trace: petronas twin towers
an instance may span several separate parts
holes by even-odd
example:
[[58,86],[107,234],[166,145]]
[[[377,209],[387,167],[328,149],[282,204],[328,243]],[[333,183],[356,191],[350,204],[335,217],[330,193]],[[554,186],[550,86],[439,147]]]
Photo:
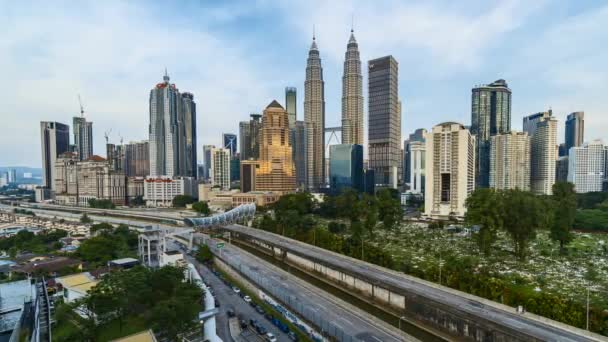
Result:
[[[313,33],[313,39],[307,60],[304,101],[304,111],[306,131],[306,151],[307,185],[309,189],[314,190],[319,189],[325,182],[325,144],[324,140],[325,122],[325,103],[323,73],[318,47],[316,42],[316,38]],[[363,105],[361,64],[358,46],[352,29],[347,46],[344,65],[342,100],[342,144],[358,144],[363,145],[364,140],[363,133]]]

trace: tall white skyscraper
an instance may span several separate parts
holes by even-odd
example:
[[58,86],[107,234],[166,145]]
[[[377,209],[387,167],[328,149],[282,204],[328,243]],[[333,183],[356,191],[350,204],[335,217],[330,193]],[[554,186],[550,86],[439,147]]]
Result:
[[320,188],[325,182],[325,145],[324,141],[325,117],[324,85],[323,76],[323,70],[315,36],[313,34],[313,41],[308,55],[306,71],[304,95],[304,114],[305,128],[307,136],[306,141],[306,147],[307,187],[314,191]]
[[342,81],[342,144],[355,144],[364,145],[363,126],[363,108],[364,102],[362,90],[362,78],[361,63],[358,46],[352,29],[351,34],[347,46],[347,50],[345,54],[344,71]]
[[409,165],[410,171],[408,174],[410,178],[406,181],[410,184],[410,188],[409,192],[415,194],[425,194],[426,170],[426,144],[424,140],[422,141],[411,141],[409,144],[409,150],[408,155],[410,159]]
[[527,191],[530,187],[530,139],[526,132],[513,132],[491,136],[490,141],[490,151],[489,187],[497,189],[518,189]]
[[434,218],[447,218],[451,216],[463,217],[466,211],[465,200],[475,189],[475,137],[461,124],[453,122],[447,122],[435,126],[426,136],[426,178],[425,201],[425,215]]
[[212,181],[212,186],[216,186],[221,188],[223,190],[228,190],[230,187],[230,169],[231,151],[226,148],[217,148],[213,147],[215,148],[211,148],[211,158],[210,177]]
[[604,181],[606,164],[605,155],[605,149],[601,140],[595,140],[580,147],[571,147],[569,151],[568,162],[569,162],[568,171],[568,181],[574,184],[576,193],[581,193],[602,191],[602,182]]
[[524,118],[524,130],[530,135],[531,145],[530,168],[530,190],[537,194],[544,194],[548,195],[552,194],[552,187],[555,182],[556,172],[556,162],[558,158],[557,137],[557,121],[552,115],[551,111],[534,114]]

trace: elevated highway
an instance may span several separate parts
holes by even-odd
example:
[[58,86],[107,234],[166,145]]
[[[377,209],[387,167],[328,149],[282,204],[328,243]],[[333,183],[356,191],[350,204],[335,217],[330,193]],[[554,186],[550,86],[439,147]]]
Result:
[[275,234],[239,225],[228,225],[221,229],[231,232],[232,237],[271,254],[289,264],[339,287],[351,294],[366,298],[387,311],[433,330],[440,335],[447,334],[456,339],[482,341],[608,341],[605,337],[592,333],[529,313],[519,313],[513,308],[397,272]]

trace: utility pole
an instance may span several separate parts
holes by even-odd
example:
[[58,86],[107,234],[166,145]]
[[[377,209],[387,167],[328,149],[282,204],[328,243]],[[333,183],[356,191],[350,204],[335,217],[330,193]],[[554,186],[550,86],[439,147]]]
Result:
[[440,252],[439,259],[439,284],[441,285],[442,282],[441,281],[442,267],[443,263],[441,255],[441,254]]
[[586,306],[586,329],[588,332],[589,328],[589,318],[590,314],[589,310],[590,298],[590,285],[588,280],[587,282],[587,287]]

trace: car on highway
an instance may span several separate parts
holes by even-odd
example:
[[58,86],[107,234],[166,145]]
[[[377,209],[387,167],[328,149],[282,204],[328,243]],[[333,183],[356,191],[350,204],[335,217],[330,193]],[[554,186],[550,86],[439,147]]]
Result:
[[252,300],[250,296],[246,295],[243,297],[243,298],[245,302],[250,303]]
[[287,334],[290,340],[298,342],[296,341],[298,341],[298,337],[297,336],[293,331],[289,331],[288,334]]
[[276,342],[277,340],[273,333],[268,332],[265,337],[265,340],[269,342]]

